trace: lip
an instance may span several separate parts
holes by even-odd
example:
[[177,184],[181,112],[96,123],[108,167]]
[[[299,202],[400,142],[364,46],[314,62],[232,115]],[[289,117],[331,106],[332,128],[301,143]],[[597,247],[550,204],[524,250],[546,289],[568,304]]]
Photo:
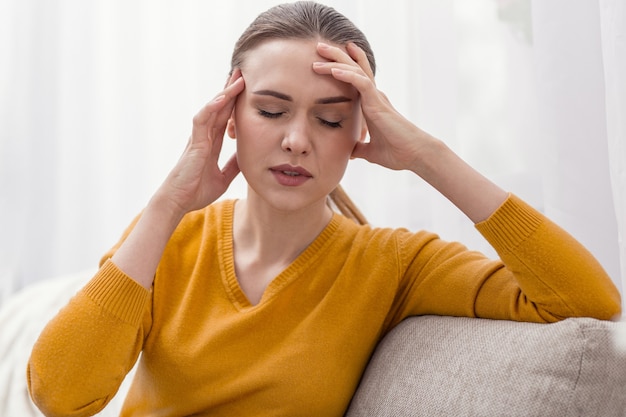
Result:
[[298,166],[293,166],[289,164],[282,164],[284,165],[280,165],[273,167],[270,168],[271,171],[284,172],[289,173],[293,173],[304,176],[308,177],[312,177],[312,174],[308,171],[302,167]]
[[300,166],[294,166],[287,164],[275,166],[269,169],[276,179],[278,183],[284,186],[299,186],[303,184],[313,177],[311,173],[302,167]]

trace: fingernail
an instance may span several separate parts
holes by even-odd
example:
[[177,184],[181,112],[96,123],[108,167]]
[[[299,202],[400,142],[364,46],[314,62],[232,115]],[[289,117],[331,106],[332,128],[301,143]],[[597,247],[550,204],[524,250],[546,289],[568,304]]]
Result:
[[218,102],[223,100],[225,97],[225,95],[221,95],[217,97],[214,100],[214,102]]

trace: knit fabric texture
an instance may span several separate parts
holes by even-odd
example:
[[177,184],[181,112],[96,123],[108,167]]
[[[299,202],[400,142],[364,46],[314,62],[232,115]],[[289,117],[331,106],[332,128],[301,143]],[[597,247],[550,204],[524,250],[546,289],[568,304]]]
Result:
[[88,416],[105,407],[141,353],[140,361],[121,416],[230,415],[306,415],[343,416],[377,342],[407,316],[433,314],[544,322],[577,315],[609,318],[619,310],[619,294],[596,260],[570,236],[513,195],[490,218],[476,226],[497,250],[502,260],[491,260],[456,243],[445,242],[433,233],[363,227],[337,214],[312,244],[269,284],[260,302],[252,306],[238,284],[234,268],[232,230],[235,201],[223,201],[186,216],[170,240],[158,268],[152,291],[146,291],[108,260],[115,248],[103,258],[103,266],[91,282],[47,325],[34,347],[28,370],[29,389],[36,404],[50,415]]

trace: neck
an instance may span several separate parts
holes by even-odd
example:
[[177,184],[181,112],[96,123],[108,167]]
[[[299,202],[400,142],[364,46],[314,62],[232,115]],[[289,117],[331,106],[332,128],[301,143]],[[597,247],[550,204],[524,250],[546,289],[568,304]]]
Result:
[[237,252],[246,254],[264,262],[278,262],[291,263],[318,236],[327,225],[332,217],[332,211],[323,201],[315,205],[298,210],[291,211],[281,210],[256,202],[253,198],[236,202],[233,230],[234,245]]

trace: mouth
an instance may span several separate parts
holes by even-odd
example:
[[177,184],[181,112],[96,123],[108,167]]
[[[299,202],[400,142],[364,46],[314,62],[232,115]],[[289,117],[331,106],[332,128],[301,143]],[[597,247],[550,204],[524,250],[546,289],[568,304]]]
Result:
[[270,172],[273,174],[277,181],[280,185],[292,187],[295,186],[299,186],[303,184],[313,177],[311,173],[302,167],[297,166],[285,165],[281,165],[270,168]]
[[270,168],[270,171],[284,175],[292,177],[302,176],[311,178],[312,174],[305,169],[301,167],[297,166],[285,165],[281,165]]

